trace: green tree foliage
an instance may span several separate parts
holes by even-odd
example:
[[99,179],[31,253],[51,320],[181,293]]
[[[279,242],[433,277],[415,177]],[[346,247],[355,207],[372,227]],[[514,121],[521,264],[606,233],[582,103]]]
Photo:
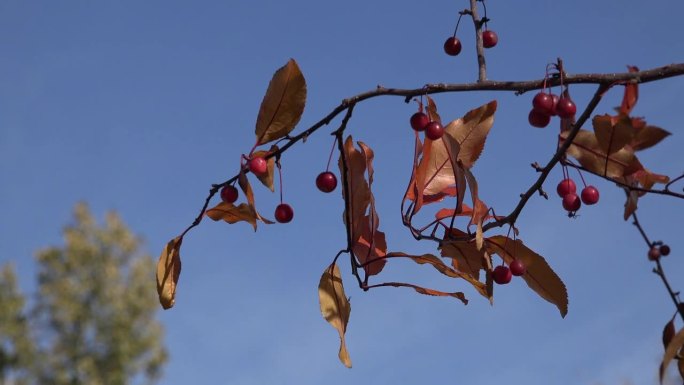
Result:
[[88,385],[111,384],[155,383],[168,356],[162,342],[163,333],[161,326],[155,318],[157,310],[153,279],[154,263],[150,255],[141,255],[139,251],[140,241],[114,213],[108,213],[104,225],[98,225],[85,204],[78,204],[75,209],[75,222],[64,229],[65,246],[51,247],[37,253],[38,270],[37,297],[30,309],[26,309],[24,296],[19,292],[13,270],[6,265],[0,273],[0,383],[21,384]]

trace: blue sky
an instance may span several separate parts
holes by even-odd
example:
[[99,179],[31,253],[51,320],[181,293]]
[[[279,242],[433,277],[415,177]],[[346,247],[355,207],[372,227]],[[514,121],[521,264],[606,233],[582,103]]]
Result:
[[[463,52],[456,59],[442,54],[442,43],[452,32],[458,11],[466,7],[467,1],[400,2],[385,0],[336,3],[308,1],[194,2],[171,1],[67,2],[1,0],[0,13],[0,263],[15,262],[24,290],[33,290],[34,251],[61,242],[60,232],[76,202],[86,200],[98,217],[113,209],[145,240],[148,251],[156,257],[165,243],[189,225],[201,206],[211,183],[223,181],[237,172],[239,156],[251,148],[257,109],[272,73],[291,57],[297,60],[308,82],[308,101],[300,127],[312,125],[345,98],[381,85],[389,87],[418,87],[426,83],[474,81],[476,74],[471,22],[462,23]],[[606,182],[588,177],[601,191],[601,202],[570,221],[556,198],[532,200],[518,222],[523,241],[544,256],[567,285],[570,298],[569,315],[562,320],[555,307],[537,297],[520,279],[497,289],[493,308],[464,284],[445,281],[425,268],[392,261],[383,273],[387,280],[408,280],[437,288],[463,290],[472,301],[466,306],[450,299],[425,297],[403,289],[379,289],[364,293],[355,287],[346,265],[342,269],[353,306],[347,340],[354,366],[350,371],[337,362],[338,335],[320,316],[316,289],[321,272],[345,242],[340,194],[321,194],[314,187],[315,176],[324,169],[330,145],[330,126],[289,151],[283,159],[286,200],[295,208],[295,220],[289,225],[262,226],[256,234],[246,225],[205,222],[184,240],[183,267],[176,307],[161,314],[171,355],[162,384],[392,384],[396,383],[517,384],[654,384],[661,354],[660,333],[674,309],[659,279],[651,273],[644,245],[634,228],[622,219],[623,193]],[[562,56],[569,73],[623,72],[628,64],[646,69],[684,60],[683,3],[673,0],[647,4],[633,0],[553,2],[488,0],[490,27],[499,34],[499,46],[486,52],[490,80],[540,79],[546,64]],[[499,212],[508,212],[536,176],[528,164],[547,160],[555,148],[556,123],[542,131],[526,123],[532,95],[482,92],[436,96],[442,118],[451,120],[496,97],[500,105],[484,153],[473,170],[478,179],[482,198]],[[416,108],[393,96],[358,105],[348,131],[376,151],[375,195],[390,249],[412,253],[436,252],[432,244],[416,243],[399,223],[398,206],[410,174],[412,133],[407,120]],[[658,146],[639,155],[644,165],[657,172],[673,175],[683,172],[681,117],[684,78],[643,85],[634,114],[675,133]],[[673,255],[664,262],[675,288],[684,289],[681,232],[682,204],[672,198],[646,197],[638,210],[649,234],[672,245]],[[277,205],[277,195],[259,188],[256,203],[267,214]],[[621,99],[621,88],[612,90],[595,112],[608,114]],[[588,102],[594,87],[575,85],[571,90],[578,105]],[[556,169],[546,186],[550,192],[562,176]]]

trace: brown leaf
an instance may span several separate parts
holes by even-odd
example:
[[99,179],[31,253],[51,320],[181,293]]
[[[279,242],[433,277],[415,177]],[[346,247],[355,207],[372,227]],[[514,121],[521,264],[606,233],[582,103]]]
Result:
[[598,145],[602,152],[606,154],[612,154],[618,151],[631,142],[636,132],[629,117],[625,115],[621,115],[616,117],[612,117],[607,115],[595,116],[592,121],[593,126]]
[[440,194],[449,187],[454,187],[458,190],[458,184],[457,172],[461,172],[462,167],[457,166],[457,159],[460,149],[458,142],[448,135],[444,135],[441,140],[433,141],[427,162],[427,166],[425,170],[425,186],[422,194],[427,196]]
[[245,203],[242,203],[237,206],[230,203],[222,202],[212,208],[207,210],[205,214],[214,221],[223,220],[228,223],[233,224],[241,221],[245,221],[252,225],[256,232],[257,226],[257,222],[256,224],[257,217],[256,213],[251,206]]
[[[367,215],[361,222],[363,224],[362,233],[356,241],[353,247],[354,253],[362,264],[367,275],[376,275],[382,271],[386,263],[385,255],[386,257],[387,246],[384,233],[376,230],[372,234],[370,229],[371,221]],[[369,240],[373,240],[372,248]]]
[[[678,370],[681,378],[684,379],[684,359],[680,358],[678,360]],[[682,355],[682,351],[680,351],[680,356]]]
[[[260,215],[256,209],[253,191],[247,177],[244,168],[240,173],[238,177],[238,183],[246,198],[249,206],[254,215],[256,219],[260,220],[266,224],[273,224],[274,222],[265,218]],[[256,223],[254,223],[255,230],[256,232]]]
[[[351,199],[347,200],[348,205],[347,209],[351,212],[352,224],[352,239],[357,240],[363,233],[363,219],[370,204],[371,196],[369,185],[365,178],[366,166],[366,161],[364,155],[354,147],[352,136],[348,136],[344,144],[344,148],[347,167],[347,180],[351,194]],[[342,157],[340,157],[339,165],[341,175],[344,171]],[[346,194],[346,188],[342,188],[343,196]],[[343,220],[347,220],[346,214]]]
[[[638,98],[638,83],[626,83],[625,87],[623,99],[621,105],[619,109],[620,114],[624,115],[628,115],[632,110],[637,102]],[[635,66],[627,66],[629,72],[637,72],[640,70]]]
[[665,326],[662,333],[662,340],[664,348],[665,349],[666,349],[672,340],[675,334],[675,330],[674,319],[671,319]]
[[445,129],[445,133],[455,138],[460,146],[460,151],[458,154],[458,159],[465,168],[471,168],[479,157],[483,150],[488,133],[493,125],[497,104],[496,99],[480,107],[467,112],[463,117],[451,122]]
[[432,147],[434,143],[441,143],[430,140],[426,140],[422,148],[422,156],[416,169],[415,178],[415,187],[416,195],[415,204],[413,210],[414,214],[418,212],[422,207],[424,203],[424,195],[425,187],[428,182],[425,178],[435,174],[428,174],[428,169],[431,163],[431,157]]
[[533,251],[523,244],[519,239],[513,240],[504,236],[494,236],[486,239],[486,245],[489,252],[498,254],[508,265],[516,259],[518,259],[524,263],[526,267],[526,273],[521,277],[527,282],[528,286],[543,298],[556,305],[560,312],[562,317],[566,316],[568,309],[568,302],[567,291],[565,285],[547,263],[544,258]]
[[340,339],[340,347],[338,356],[340,360],[346,367],[351,368],[352,364],[345,342],[345,334],[351,311],[351,306],[345,294],[340,271],[334,262],[326,268],[320,280],[318,288],[320,307],[321,312],[326,321],[328,322],[338,331]]
[[427,108],[427,112],[428,116],[431,121],[436,121],[442,124],[442,121],[440,116],[437,111],[437,107],[436,104],[432,98],[428,95],[426,95],[426,96],[428,103]]
[[488,208],[480,198],[479,200],[478,187],[475,177],[469,169],[464,169],[465,176],[467,180],[473,204],[473,212],[470,223],[476,225],[476,245],[478,249],[482,249],[483,245],[483,231],[482,229],[484,220],[487,216]]
[[480,282],[476,279],[469,275],[455,270],[451,268],[434,255],[428,254],[418,256],[405,254],[400,252],[394,252],[387,255],[394,257],[405,257],[419,264],[429,264],[442,274],[448,277],[455,278],[460,278],[465,280],[471,284],[480,294],[486,297],[486,290],[484,284]]
[[[578,160],[582,166],[599,175],[613,178],[625,176],[636,160],[633,151],[623,148],[609,156],[600,147],[597,139],[594,133],[584,130],[580,130],[573,141],[573,144],[568,148],[567,153]],[[568,132],[561,132],[560,138],[563,142],[567,136]]]
[[631,215],[637,210],[638,206],[638,201],[639,195],[638,191],[633,190],[628,193],[626,202],[624,206],[625,207],[623,216],[624,220],[628,220]]
[[659,127],[647,125],[642,128],[637,130],[637,132],[630,144],[634,151],[639,151],[654,146],[671,134],[671,133]]
[[456,298],[460,300],[467,305],[468,301],[465,296],[462,292],[444,292],[432,289],[427,288],[412,284],[407,283],[395,282],[386,282],[382,284],[383,286],[402,287],[406,287],[414,289],[417,292],[421,294],[433,296],[448,296]]
[[256,123],[255,132],[258,146],[284,137],[291,132],[299,121],[304,110],[306,99],[306,82],[302,73],[294,59],[290,59],[287,64],[276,71],[269,85],[261,104]]
[[459,271],[464,273],[477,280],[479,280],[480,270],[484,269],[485,257],[483,250],[478,250],[474,242],[470,241],[450,241],[442,244],[440,247],[442,257],[447,257],[452,258],[452,266]]
[[[255,175],[263,185],[270,189],[273,193],[275,191],[274,186],[275,157],[272,157],[267,160],[267,172],[259,175]],[[255,157],[264,157],[270,153],[277,151],[278,147],[274,145],[269,151],[255,151],[252,156]]]
[[684,345],[684,329],[682,329],[678,332],[677,332],[666,347],[664,357],[660,367],[659,376],[660,374],[660,381],[662,384],[665,372],[671,361],[677,354]]
[[166,244],[159,258],[156,275],[158,296],[161,304],[164,309],[168,309],[174,306],[175,302],[175,297],[177,285],[181,269],[181,261],[179,253],[183,238],[180,236],[173,239]]

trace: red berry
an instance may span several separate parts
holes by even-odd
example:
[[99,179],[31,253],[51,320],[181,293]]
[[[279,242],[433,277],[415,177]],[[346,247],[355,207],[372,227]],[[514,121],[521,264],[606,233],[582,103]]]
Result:
[[444,133],[444,129],[440,123],[435,121],[433,121],[429,123],[425,129],[425,136],[432,140],[436,140],[442,137]]
[[563,197],[562,204],[564,209],[570,212],[578,211],[581,206],[581,201],[579,195],[578,197],[576,193],[569,193]]
[[316,185],[319,190],[323,192],[328,193],[332,192],[336,188],[337,184],[337,179],[334,173],[328,171],[320,173],[316,179]]
[[411,116],[410,121],[411,126],[414,130],[419,131],[423,131],[430,122],[429,118],[425,113],[421,112],[417,112]]
[[568,97],[564,96],[559,98],[556,108],[556,112],[559,117],[564,118],[570,118],[574,116],[576,112],[576,106],[572,100]]
[[656,247],[655,246],[651,248],[648,253],[648,259],[652,261],[654,261],[660,258],[661,254],[660,250]]
[[459,54],[461,51],[461,47],[462,49],[461,43],[459,39],[455,37],[450,37],[445,41],[444,46],[444,50],[447,54],[451,56],[455,56]]
[[487,30],[482,33],[483,43],[484,48],[491,48],[497,45],[498,41],[498,37],[496,33],[491,30]]
[[560,99],[558,95],[554,94],[551,94],[553,104],[550,115],[552,116],[556,116],[557,114],[556,110],[558,103],[559,99]]
[[506,266],[500,265],[495,268],[492,274],[493,279],[496,283],[501,285],[506,284],[510,282],[512,278],[512,274],[510,269]]
[[547,126],[550,122],[550,116],[542,113],[534,109],[529,112],[528,119],[529,123],[534,127],[543,128]]
[[532,103],[534,110],[545,115],[552,116],[554,108],[553,98],[550,94],[543,92],[539,92],[534,96]]
[[509,265],[512,275],[516,276],[520,276],[524,275],[526,271],[526,267],[523,262],[518,259],[515,259],[515,260],[511,262],[510,267]]
[[660,254],[663,256],[668,256],[670,253],[670,247],[667,245],[661,245],[659,248]]
[[581,195],[581,199],[583,203],[588,205],[592,205],[598,202],[599,198],[599,192],[597,188],[593,186],[587,186],[582,190]]
[[575,194],[576,190],[576,186],[573,180],[569,178],[565,179],[563,179],[558,185],[557,187],[557,191],[558,195],[562,198],[571,193]]
[[238,191],[235,187],[231,185],[226,185],[228,186],[225,186],[221,189],[220,194],[222,200],[227,203],[233,203],[237,200],[238,196]]
[[277,222],[282,223],[286,223],[290,222],[293,218],[294,214],[292,207],[289,205],[284,203],[280,203],[276,208],[274,216]]
[[268,169],[268,165],[266,160],[262,157],[253,157],[253,158],[249,160],[248,166],[250,171],[256,175],[260,176],[266,173]]

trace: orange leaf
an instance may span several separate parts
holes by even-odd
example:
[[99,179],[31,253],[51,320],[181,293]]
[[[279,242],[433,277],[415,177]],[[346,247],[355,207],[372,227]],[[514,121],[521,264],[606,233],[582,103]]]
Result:
[[351,306],[345,294],[340,271],[334,262],[326,268],[320,280],[318,288],[320,307],[321,312],[326,321],[328,322],[338,331],[340,339],[340,347],[338,356],[340,360],[346,367],[351,368],[352,364],[345,342],[345,334],[351,311]]
[[276,71],[270,82],[261,104],[256,123],[255,132],[258,146],[284,137],[291,132],[299,121],[303,112],[306,100],[306,82],[302,73],[294,59],[290,59],[287,64]]
[[592,121],[598,145],[602,152],[606,154],[612,154],[618,151],[631,142],[635,134],[635,130],[629,117],[625,115],[621,115],[617,117],[612,117],[608,114],[600,116],[595,116]]
[[[344,144],[344,148],[347,167],[347,181],[351,195],[351,199],[347,199],[347,204],[350,206],[346,208],[351,213],[352,225],[351,223],[352,235],[352,239],[357,240],[362,234],[363,227],[362,223],[371,199],[371,193],[368,183],[365,178],[366,167],[366,163],[364,155],[354,147],[352,136],[348,136]],[[342,157],[340,157],[339,163],[340,173],[344,172],[342,161]],[[346,195],[346,188],[342,188],[343,196]],[[347,217],[345,214],[344,219],[346,224]]]
[[[609,156],[602,150],[594,133],[584,130],[580,130],[573,141],[572,145],[568,148],[567,153],[577,159],[582,166],[599,175],[606,176],[614,178],[626,175],[636,160],[633,151],[623,148]],[[562,132],[559,140],[564,141],[567,136],[568,132]]]
[[494,236],[486,239],[486,244],[489,252],[498,254],[509,265],[513,260],[517,259],[523,262],[526,267],[526,273],[521,277],[527,282],[528,286],[543,298],[556,305],[560,312],[562,317],[566,316],[568,309],[568,302],[567,291],[565,285],[547,263],[544,258],[533,251],[523,244],[519,239],[513,240],[504,236]]
[[164,309],[168,309],[174,306],[175,302],[175,297],[177,285],[181,269],[181,263],[179,251],[183,238],[180,236],[173,239],[166,244],[159,258],[156,274],[157,288],[159,300]]
[[642,128],[637,130],[637,132],[630,144],[635,151],[639,151],[654,146],[671,134],[671,133],[659,127],[647,125]]
[[245,221],[252,225],[256,232],[257,226],[256,222],[257,218],[256,213],[251,206],[245,203],[242,203],[237,206],[230,203],[221,202],[216,206],[207,210],[205,214],[215,221],[222,220],[228,223],[233,224],[241,221]]
[[428,101],[427,110],[428,116],[431,121],[436,121],[442,124],[442,121],[440,116],[437,111],[437,107],[436,104],[432,98],[428,95],[426,95],[427,101]]
[[[384,267],[386,263],[385,255],[386,257],[387,246],[384,233],[376,230],[372,234],[370,229],[371,221],[367,215],[361,223],[363,224],[362,232],[353,247],[354,254],[358,257],[360,263],[364,265],[364,269],[367,275],[377,275]],[[369,240],[373,241],[372,247]]]
[[484,269],[485,255],[483,250],[478,250],[473,241],[450,241],[449,242],[445,242],[440,246],[441,254],[444,257],[452,258],[452,266],[456,269],[470,276],[475,279],[479,280],[480,270]]
[[478,192],[478,186],[475,177],[469,169],[465,169],[465,176],[468,182],[473,204],[473,212],[470,223],[476,225],[476,245],[478,249],[482,249],[483,243],[483,232],[482,228],[484,220],[487,216],[488,208],[483,201],[479,199]]
[[684,345],[684,329],[681,329],[670,341],[666,348],[664,357],[662,362],[660,366],[660,382],[662,383],[665,372],[671,361],[677,354]]
[[463,117],[451,122],[445,129],[445,133],[456,139],[460,146],[460,151],[458,154],[458,160],[462,163],[464,168],[471,168],[478,159],[484,148],[486,138],[493,124],[497,105],[496,99],[480,107],[467,112]]
[[[638,83],[629,83],[625,85],[624,95],[619,111],[621,115],[628,115],[634,107],[637,102],[638,98]],[[629,72],[637,72],[640,70],[635,66],[627,66]]]

